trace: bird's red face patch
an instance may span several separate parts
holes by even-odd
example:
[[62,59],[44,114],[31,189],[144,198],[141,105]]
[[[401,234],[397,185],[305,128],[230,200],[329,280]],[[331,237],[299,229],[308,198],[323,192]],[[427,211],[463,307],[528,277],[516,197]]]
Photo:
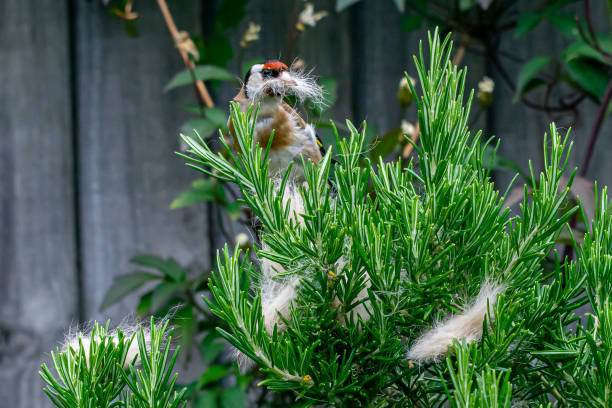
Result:
[[288,69],[287,65],[279,61],[272,61],[274,62],[270,62],[263,65],[262,69],[277,70],[279,71],[284,70],[288,70]]

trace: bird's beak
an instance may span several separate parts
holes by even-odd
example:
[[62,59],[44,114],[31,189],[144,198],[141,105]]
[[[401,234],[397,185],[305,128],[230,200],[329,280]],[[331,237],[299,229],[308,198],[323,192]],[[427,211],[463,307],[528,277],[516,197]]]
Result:
[[280,76],[279,78],[283,83],[284,85],[288,87],[292,86],[296,86],[297,84],[291,75],[288,71],[283,71]]

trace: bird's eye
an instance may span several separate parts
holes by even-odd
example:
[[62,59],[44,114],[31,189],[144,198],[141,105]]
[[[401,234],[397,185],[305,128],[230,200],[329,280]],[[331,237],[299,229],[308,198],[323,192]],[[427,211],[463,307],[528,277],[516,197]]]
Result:
[[270,69],[264,69],[261,71],[262,73],[263,78],[271,78],[269,77],[277,78],[280,74],[278,70]]

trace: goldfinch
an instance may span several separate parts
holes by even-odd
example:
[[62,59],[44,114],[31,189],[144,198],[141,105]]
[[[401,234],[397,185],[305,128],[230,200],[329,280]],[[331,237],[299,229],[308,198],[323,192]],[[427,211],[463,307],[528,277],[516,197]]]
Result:
[[[246,74],[243,85],[239,92],[233,99],[240,104],[242,111],[246,112],[252,104],[260,104],[255,130],[254,138],[264,150],[268,145],[272,132],[274,132],[269,155],[269,175],[274,176],[279,176],[284,172],[291,162],[295,162],[294,169],[301,169],[301,156],[315,163],[320,161],[325,152],[313,126],[306,123],[298,113],[283,100],[285,96],[292,95],[300,102],[311,100],[316,103],[321,103],[323,99],[322,89],[312,77],[301,72],[290,71],[287,65],[274,59],[265,63],[253,65]],[[234,147],[238,149],[231,118],[228,122],[229,133],[233,139]],[[298,178],[304,173],[298,170],[291,173]]]

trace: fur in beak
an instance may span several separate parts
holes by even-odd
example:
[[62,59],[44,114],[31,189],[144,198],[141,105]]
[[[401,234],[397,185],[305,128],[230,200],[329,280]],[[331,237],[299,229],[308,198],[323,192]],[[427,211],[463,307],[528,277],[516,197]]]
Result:
[[299,85],[298,84],[293,78],[290,72],[288,71],[283,71],[280,76],[279,78],[283,83],[286,87],[290,87]]

